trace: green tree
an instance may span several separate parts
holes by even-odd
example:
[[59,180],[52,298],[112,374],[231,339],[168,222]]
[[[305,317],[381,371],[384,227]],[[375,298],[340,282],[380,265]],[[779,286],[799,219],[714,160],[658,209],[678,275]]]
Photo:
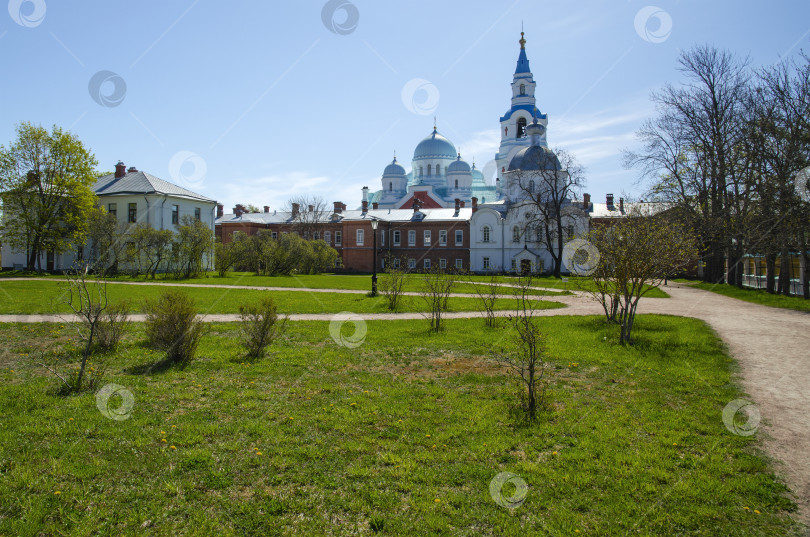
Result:
[[16,126],[17,138],[8,148],[0,145],[0,189],[3,206],[3,215],[0,227],[4,239],[15,249],[26,251],[28,271],[40,268],[40,254],[45,251],[61,253],[83,242],[88,229],[89,216],[96,206],[96,197],[91,188],[95,181],[96,159],[76,136],[56,126],[49,132],[43,127],[24,122]]
[[201,221],[189,215],[184,215],[180,221],[172,248],[172,254],[175,267],[175,273],[180,277],[186,278],[197,276],[206,270],[206,263],[214,250],[214,235],[210,227]]
[[116,216],[107,212],[103,207],[97,207],[89,216],[89,227],[87,235],[87,243],[90,248],[88,255],[93,261],[93,270],[107,274],[114,274],[118,272],[120,264],[124,258],[126,246],[125,237],[127,229],[127,224],[119,222]]

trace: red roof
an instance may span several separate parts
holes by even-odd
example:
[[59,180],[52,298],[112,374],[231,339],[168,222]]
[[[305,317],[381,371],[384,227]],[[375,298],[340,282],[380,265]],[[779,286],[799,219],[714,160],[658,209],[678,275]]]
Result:
[[411,209],[413,206],[413,202],[415,198],[420,200],[421,204],[421,208],[426,209],[431,209],[442,208],[444,207],[429,196],[427,191],[416,191],[411,198],[410,198],[403,203],[400,209]]

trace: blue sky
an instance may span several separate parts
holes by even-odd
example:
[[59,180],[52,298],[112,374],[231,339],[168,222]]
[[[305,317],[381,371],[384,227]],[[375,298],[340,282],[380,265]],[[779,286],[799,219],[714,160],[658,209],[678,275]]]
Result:
[[[395,151],[408,170],[415,145],[431,131],[435,114],[440,132],[452,140],[465,158],[483,168],[493,159],[499,142],[498,120],[508,107],[522,21],[540,110],[549,115],[549,144],[571,150],[586,168],[587,190],[600,202],[606,193],[639,195],[636,173],[622,169],[620,149],[634,147],[634,130],[654,112],[649,100],[650,91],[680,79],[675,65],[679,50],[704,42],[750,56],[753,66],[766,65],[810,49],[810,1],[693,1],[518,1],[492,2],[346,0],[289,2],[188,0],[121,2],[102,1],[12,0],[0,14],[0,66],[2,70],[0,143],[11,143],[19,121],[61,126],[75,132],[97,156],[100,169],[111,171],[118,160],[221,201],[229,210],[237,201],[280,209],[291,196],[310,193],[358,207],[363,185],[378,189],[382,172]],[[402,93],[421,78],[423,90]]]

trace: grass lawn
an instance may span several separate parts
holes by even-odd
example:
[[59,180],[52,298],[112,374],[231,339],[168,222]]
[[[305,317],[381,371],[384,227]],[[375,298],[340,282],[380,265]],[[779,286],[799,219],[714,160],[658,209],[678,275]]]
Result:
[[[239,313],[239,305],[257,301],[264,294],[272,295],[280,313],[335,313],[345,311],[356,313],[384,313],[389,312],[385,298],[381,296],[371,298],[363,294],[327,293],[310,293],[303,291],[271,291],[194,287],[189,287],[181,289],[194,299],[199,313]],[[71,311],[65,303],[67,285],[64,281],[45,280],[27,281],[8,280],[0,282],[0,314],[22,314],[67,313]],[[145,299],[155,299],[165,290],[178,288],[153,285],[124,285],[108,284],[107,289],[110,302],[129,301],[132,312],[140,312]],[[483,308],[478,297],[459,297],[449,299],[450,311],[477,311]],[[423,312],[429,310],[424,300],[415,296],[402,296],[399,312]],[[502,310],[515,308],[515,300],[505,298],[496,301],[496,309]],[[539,300],[537,304],[538,309],[549,309],[565,307],[558,303]]]
[[[503,370],[489,358],[492,348],[508,344],[507,326],[486,330],[481,319],[451,320],[442,334],[429,334],[426,321],[369,322],[364,343],[353,350],[335,345],[326,322],[290,323],[290,332],[269,357],[254,363],[243,362],[234,324],[213,325],[188,370],[147,371],[162,355],[145,347],[138,326],[110,362],[107,379],[126,388],[135,398],[129,418],[119,422],[102,416],[93,393],[63,398],[54,394],[55,381],[30,362],[37,349],[73,350],[73,329],[60,325],[0,325],[4,345],[0,355],[0,535],[324,535],[632,535],[779,536],[800,534],[788,513],[794,508],[756,450],[759,438],[731,435],[720,417],[725,404],[741,395],[733,377],[733,363],[712,331],[695,319],[643,315],[637,319],[635,348],[616,345],[617,334],[595,317],[563,317],[539,320],[548,335],[550,407],[535,426],[522,425],[506,409],[515,396]],[[529,485],[524,503],[511,511],[494,503],[490,483],[501,472],[512,472]],[[510,483],[501,492],[508,498],[516,491]]]
[[770,294],[763,290],[751,289],[741,289],[734,285],[722,284],[713,284],[691,280],[678,280],[679,282],[689,284],[694,287],[717,293],[726,296],[766,306],[810,312],[810,301],[801,297]]

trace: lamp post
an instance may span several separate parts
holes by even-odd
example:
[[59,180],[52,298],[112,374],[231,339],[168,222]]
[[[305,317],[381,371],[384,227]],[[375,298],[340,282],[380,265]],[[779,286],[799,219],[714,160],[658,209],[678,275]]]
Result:
[[373,266],[372,283],[371,296],[376,298],[377,294],[377,236],[376,232],[378,227],[378,220],[373,217],[370,221],[371,226],[373,235]]

